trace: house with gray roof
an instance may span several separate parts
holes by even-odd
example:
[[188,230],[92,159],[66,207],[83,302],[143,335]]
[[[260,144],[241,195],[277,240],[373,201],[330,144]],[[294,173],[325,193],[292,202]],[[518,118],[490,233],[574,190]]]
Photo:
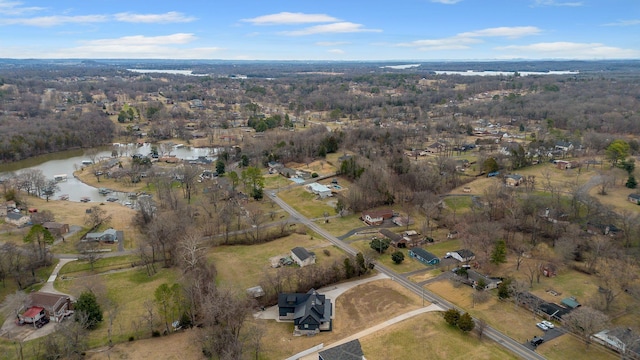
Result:
[[118,231],[114,229],[110,228],[102,232],[98,232],[88,233],[83,240],[88,242],[95,241],[103,242],[108,243],[116,243],[123,239],[122,231]]
[[308,293],[282,293],[278,295],[279,320],[284,321],[293,321],[294,325],[294,336],[317,334],[321,331],[332,331],[332,304],[330,299],[327,299],[325,295],[319,294],[315,289],[311,289]]
[[291,258],[301,267],[310,265],[315,264],[316,258],[315,254],[309,251],[302,247],[296,247],[291,250]]
[[440,259],[433,254],[421,248],[418,247],[410,249],[408,253],[410,257],[415,259],[421,262],[426,265],[436,265],[440,263]]

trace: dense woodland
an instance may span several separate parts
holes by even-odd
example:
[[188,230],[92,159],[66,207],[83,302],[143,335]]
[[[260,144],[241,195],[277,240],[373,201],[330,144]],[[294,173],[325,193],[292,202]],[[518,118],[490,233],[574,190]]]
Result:
[[[560,140],[576,145],[568,156],[605,157],[612,161],[601,172],[596,182],[603,190],[632,176],[635,168],[633,157],[639,153],[640,117],[640,75],[634,62],[558,62],[482,64],[482,69],[511,71],[511,75],[489,77],[437,75],[432,71],[480,69],[480,64],[424,64],[416,68],[396,70],[371,63],[354,64],[252,63],[165,63],[139,64],[88,62],[72,65],[36,62],[0,63],[0,161],[9,162],[45,153],[80,147],[86,148],[140,139],[137,128],[143,128],[149,141],[177,139],[189,143],[195,130],[208,136],[239,125],[255,130],[234,147],[223,145],[215,169],[229,173],[205,191],[197,181],[201,169],[188,165],[169,171],[154,171],[151,163],[133,161],[121,171],[132,180],[144,171],[155,192],[152,200],[141,200],[134,225],[144,235],[136,254],[150,277],[161,267],[178,267],[182,276],[180,296],[174,296],[170,287],[157,292],[156,301],[166,295],[185,323],[204,326],[203,351],[212,358],[233,358],[259,351],[259,335],[237,314],[248,314],[255,302],[242,300],[230,290],[215,285],[215,264],[206,263],[204,253],[209,245],[262,243],[291,233],[287,223],[266,230],[269,215],[246,198],[263,199],[260,169],[270,162],[307,164],[334,152],[354,155],[338,164],[340,175],[352,182],[348,193],[338,198],[337,212],[356,213],[373,207],[394,205],[425,219],[418,227],[424,235],[439,228],[460,234],[464,246],[476,252],[478,266],[486,272],[499,272],[499,250],[515,257],[528,275],[529,287],[539,280],[543,266],[566,267],[592,275],[602,291],[590,306],[609,315],[638,311],[636,302],[622,309],[617,306],[623,296],[639,296],[638,261],[640,218],[637,212],[615,212],[596,201],[577,183],[561,189],[542,174],[527,179],[518,189],[496,185],[474,200],[470,210],[460,214],[442,204],[445,193],[476,178],[459,171],[460,163],[451,155],[460,154],[477,128],[497,123],[529,140],[506,154],[497,153],[496,141],[474,141],[478,175],[497,170],[511,171],[555,158],[551,152]],[[260,305],[271,305],[280,291],[304,291],[368,272],[373,260],[368,253],[354,258],[336,256],[335,262],[313,271],[284,269],[259,281],[267,293]],[[13,278],[21,289],[32,282],[29,271],[50,261],[45,245],[52,241],[35,225],[26,252],[4,244],[0,264],[2,279]],[[3,191],[18,200],[17,189],[40,197],[48,184],[40,175],[28,172],[17,177],[16,188]],[[208,76],[191,76],[135,73],[125,69],[150,67],[175,69],[183,66]],[[444,149],[430,161],[417,162],[417,151],[436,141],[442,141]],[[588,225],[604,225],[623,229],[618,238],[585,232]],[[520,76],[517,71],[545,71],[559,68],[581,72],[568,75]],[[96,228],[106,221],[97,209],[89,227]],[[528,285],[515,282],[507,293],[517,296]],[[345,122],[339,130],[330,131],[323,124]],[[627,145],[613,154],[615,139]],[[233,231],[249,229],[240,236],[232,235]]]

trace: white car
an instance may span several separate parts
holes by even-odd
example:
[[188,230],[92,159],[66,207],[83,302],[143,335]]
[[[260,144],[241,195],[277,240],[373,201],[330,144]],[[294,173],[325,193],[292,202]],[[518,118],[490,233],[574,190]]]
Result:
[[545,324],[541,323],[537,323],[536,326],[544,331],[547,331],[549,329]]
[[548,329],[553,329],[555,327],[553,323],[552,323],[548,321],[544,320],[540,322],[545,325]]

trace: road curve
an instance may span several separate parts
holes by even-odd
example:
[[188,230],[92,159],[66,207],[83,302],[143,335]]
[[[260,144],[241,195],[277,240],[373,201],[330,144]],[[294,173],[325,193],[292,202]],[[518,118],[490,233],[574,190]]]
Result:
[[[275,192],[268,192],[268,197],[291,215],[294,220],[306,226],[329,241],[334,245],[352,256],[356,255],[357,251],[350,246],[328,232],[298,212],[284,201],[278,197]],[[440,306],[446,310],[454,308],[464,312],[464,310],[457,307],[453,304],[413,282],[399,275],[387,267],[377,262],[375,269],[385,274],[401,285],[432,303]],[[533,360],[542,360],[546,358],[529,349],[508,336],[487,325],[483,335],[496,342],[522,359]]]

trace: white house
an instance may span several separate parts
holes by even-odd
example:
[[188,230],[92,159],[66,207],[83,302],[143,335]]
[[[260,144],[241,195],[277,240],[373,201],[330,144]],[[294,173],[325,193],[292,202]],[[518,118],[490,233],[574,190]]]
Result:
[[472,260],[475,259],[475,254],[471,251],[467,249],[463,249],[448,253],[447,254],[447,255],[461,262],[467,262]]
[[317,183],[312,183],[308,185],[309,190],[320,197],[322,199],[326,198],[327,197],[331,197],[332,195],[330,188],[324,185]]
[[311,253],[302,247],[296,247],[291,250],[291,256],[294,261],[301,267],[307,266],[313,264],[315,264],[316,258],[315,254]]

